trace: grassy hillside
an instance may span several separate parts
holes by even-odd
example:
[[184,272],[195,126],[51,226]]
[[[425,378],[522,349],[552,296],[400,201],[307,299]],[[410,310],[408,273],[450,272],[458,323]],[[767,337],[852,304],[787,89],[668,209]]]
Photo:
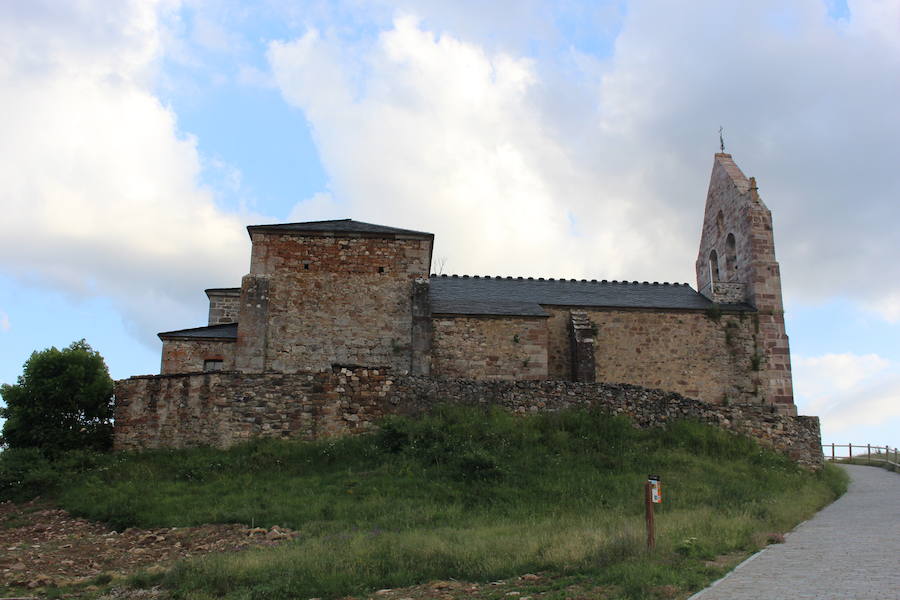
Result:
[[[581,411],[518,417],[507,413],[445,408],[425,420],[391,419],[376,434],[311,443],[259,441],[224,451],[205,449],[108,456],[77,454],[51,465],[13,457],[0,461],[0,495],[44,491],[71,512],[124,527],[182,526],[212,522],[238,522],[263,527],[278,525],[301,531],[299,539],[278,547],[208,557],[179,565],[165,575],[138,578],[138,584],[161,583],[181,598],[335,598],[441,579],[488,581],[537,571],[555,582],[585,577],[604,588],[608,598],[682,597],[720,575],[724,569],[713,558],[753,551],[772,533],[786,531],[840,494],[847,483],[836,467],[814,475],[742,438],[700,424],[684,423],[663,430],[635,431],[625,419]],[[665,503],[657,507],[658,547],[650,554],[644,548],[643,483],[649,473],[661,474]],[[567,591],[548,584],[543,598],[565,598]],[[61,477],[80,472],[74,483],[60,486]]]

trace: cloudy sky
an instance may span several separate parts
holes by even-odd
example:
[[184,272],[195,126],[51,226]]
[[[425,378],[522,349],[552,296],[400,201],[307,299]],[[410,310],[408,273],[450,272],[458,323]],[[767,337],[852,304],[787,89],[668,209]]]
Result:
[[762,197],[773,212],[800,412],[822,416],[825,441],[900,445],[900,150],[900,0],[701,1],[675,2],[484,0],[208,1],[14,0],[0,5],[0,382],[13,383],[31,351],[84,338],[106,357],[114,378],[158,372],[160,344],[155,332],[206,324],[205,287],[236,286],[249,267],[247,224],[347,217],[436,233],[435,256],[449,273],[691,282],[709,173],[722,125],[727,149],[748,176],[757,176]]

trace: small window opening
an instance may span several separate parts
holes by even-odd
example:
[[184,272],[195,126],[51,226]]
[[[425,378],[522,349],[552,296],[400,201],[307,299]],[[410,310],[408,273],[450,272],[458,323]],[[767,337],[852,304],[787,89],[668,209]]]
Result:
[[381,267],[378,267],[378,273],[383,273],[385,272],[385,268],[383,266],[379,266]]
[[716,283],[720,281],[717,252],[714,248],[710,253],[709,259],[710,279],[710,283]]
[[726,275],[729,280],[733,278],[737,269],[736,254],[736,243],[735,236],[731,233],[729,233],[726,239]]
[[218,371],[223,369],[223,359],[204,359],[203,369],[205,372]]
[[305,270],[309,270],[309,263],[304,263],[303,265],[303,269]]
[[724,223],[724,216],[721,210],[717,212],[716,222],[719,236],[723,234],[725,226]]

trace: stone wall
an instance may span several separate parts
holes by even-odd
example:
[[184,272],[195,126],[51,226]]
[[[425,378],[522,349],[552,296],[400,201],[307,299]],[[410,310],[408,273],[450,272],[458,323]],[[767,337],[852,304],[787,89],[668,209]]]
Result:
[[703,293],[709,297],[713,302],[725,304],[737,304],[745,302],[746,298],[746,288],[745,284],[736,282],[725,282],[719,281],[712,285],[708,293]]
[[[399,372],[410,371],[412,363],[412,299],[415,279],[427,277],[430,265],[431,239],[414,238],[350,237],[335,235],[300,235],[254,232],[250,275],[244,277],[238,341],[237,367],[243,370],[289,372],[330,369],[333,364],[345,364],[390,367]],[[265,289],[265,300],[252,300],[262,293],[249,292]]]
[[221,370],[230,370],[234,368],[234,342],[214,340],[163,340],[161,373],[196,373],[204,371],[204,360],[222,360]]
[[228,324],[237,322],[238,318],[240,303],[240,288],[218,288],[205,290],[209,300],[209,304],[208,325]]
[[475,379],[541,379],[547,377],[547,331],[545,317],[436,316],[431,319],[434,333],[432,351],[432,373],[439,376],[464,377]]
[[422,414],[441,402],[483,406],[496,405],[519,414],[579,407],[594,407],[631,417],[637,427],[663,426],[678,419],[695,419],[753,437],[808,467],[820,469],[822,462],[818,418],[779,415],[771,406],[756,404],[711,405],[673,393],[627,385],[578,383],[559,381],[479,381],[459,379],[391,375],[383,371],[366,369],[341,369],[334,372],[259,374],[225,372],[188,375],[165,375],[136,377],[116,383],[115,449],[120,450],[207,445],[223,447],[257,436],[311,439],[368,431],[378,419],[389,414]]
[[594,339],[595,376],[597,382],[626,383],[651,388],[669,390],[713,404],[732,402],[761,402],[755,344],[756,316],[751,313],[708,314],[703,311],[681,311],[567,308],[543,306],[550,315],[548,321],[549,375],[550,379],[569,379],[571,372],[570,334],[568,330],[571,310],[585,312],[596,328]]

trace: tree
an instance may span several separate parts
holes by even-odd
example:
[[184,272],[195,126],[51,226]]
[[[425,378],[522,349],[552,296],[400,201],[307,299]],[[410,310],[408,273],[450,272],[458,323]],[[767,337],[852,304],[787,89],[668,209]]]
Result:
[[33,353],[24,365],[22,375],[18,377],[17,384],[0,386],[0,395],[7,406],[0,409],[0,416],[6,419],[0,438],[0,444],[12,448],[38,448],[49,454],[70,449],[109,450],[112,440],[113,384],[102,356],[81,339],[61,351],[54,347]]

